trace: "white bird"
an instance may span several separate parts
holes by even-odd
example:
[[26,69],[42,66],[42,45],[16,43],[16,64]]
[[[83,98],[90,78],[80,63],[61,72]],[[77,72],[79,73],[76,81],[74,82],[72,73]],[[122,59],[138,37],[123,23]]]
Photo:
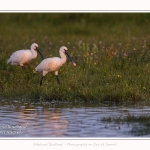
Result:
[[42,72],[42,77],[40,81],[40,86],[42,85],[42,81],[45,75],[49,72],[54,72],[55,75],[58,83],[60,84],[60,82],[58,78],[58,69],[65,63],[67,58],[66,59],[66,55],[68,56],[74,66],[76,66],[76,64],[70,56],[68,52],[68,49],[64,46],[62,46],[59,51],[60,55],[60,58],[58,57],[47,58],[42,61],[35,69],[36,72]]
[[7,59],[7,64],[10,63],[13,65],[18,65],[22,67],[22,70],[24,65],[29,63],[31,60],[36,58],[37,56],[37,51],[38,51],[42,58],[43,60],[44,58],[39,49],[38,50],[38,45],[35,43],[34,42],[31,46],[31,50],[19,50],[15,52],[14,51],[8,60]]

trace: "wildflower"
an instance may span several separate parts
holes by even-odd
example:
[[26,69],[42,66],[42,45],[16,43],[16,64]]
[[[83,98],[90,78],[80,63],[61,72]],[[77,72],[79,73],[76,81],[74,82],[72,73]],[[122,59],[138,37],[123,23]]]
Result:
[[103,45],[102,50],[105,50],[105,46],[104,47]]
[[82,42],[82,40],[80,40],[79,43],[80,45]]
[[128,56],[127,53],[122,54],[125,56],[123,57],[127,57]]
[[117,76],[119,77],[117,78],[121,78],[121,75],[118,74]]
[[134,42],[136,39],[134,36],[133,38]]
[[117,51],[112,51],[112,53],[111,51],[112,55],[117,55]]
[[121,46],[121,43],[118,43],[119,46]]
[[100,46],[102,43],[102,41],[99,41]]
[[144,38],[142,38],[142,42],[145,43],[146,43],[146,39]]

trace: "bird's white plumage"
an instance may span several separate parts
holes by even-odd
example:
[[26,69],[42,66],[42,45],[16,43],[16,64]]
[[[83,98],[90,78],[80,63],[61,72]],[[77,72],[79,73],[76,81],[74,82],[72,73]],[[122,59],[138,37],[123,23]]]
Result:
[[75,62],[72,59],[67,51],[67,48],[64,46],[62,46],[59,51],[60,55],[60,58],[58,57],[47,58],[42,61],[35,69],[35,71],[40,72],[42,72],[42,77],[40,81],[40,86],[42,85],[43,77],[49,72],[54,72],[58,83],[60,84],[60,82],[58,78],[58,69],[65,63],[67,58],[66,59],[66,55],[67,55],[73,64],[75,66],[76,66]]
[[37,57],[37,53],[36,48],[39,46],[35,43],[34,42],[31,46],[31,50],[19,50],[15,52],[13,52],[9,59],[8,58],[7,63],[11,63],[13,65],[18,65],[23,66],[25,64],[29,63],[31,60],[36,58]]
[[43,72],[43,76],[44,76],[49,72],[54,72],[56,76],[57,74],[58,76],[58,69],[65,63],[67,58],[66,57],[64,50],[64,49],[66,50],[68,49],[64,46],[62,46],[59,51],[61,57],[60,58],[58,57],[47,58],[42,61],[35,69],[35,71],[39,72]]

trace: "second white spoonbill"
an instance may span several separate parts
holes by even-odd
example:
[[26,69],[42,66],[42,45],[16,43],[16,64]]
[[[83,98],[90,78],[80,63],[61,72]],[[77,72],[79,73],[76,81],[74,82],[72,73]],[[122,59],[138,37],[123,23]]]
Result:
[[42,82],[45,75],[49,72],[54,72],[58,83],[60,84],[60,82],[58,78],[58,69],[65,63],[67,58],[66,59],[66,55],[67,55],[74,66],[76,66],[76,64],[70,56],[68,52],[68,49],[64,46],[62,46],[59,51],[60,55],[60,58],[58,57],[47,58],[42,61],[35,69],[35,71],[40,72],[42,72],[42,77],[40,81],[40,87],[42,84]]
[[44,58],[39,49],[38,48],[38,44],[34,43],[31,45],[31,50],[19,50],[13,53],[12,54],[8,60],[7,59],[7,64],[10,63],[13,65],[18,65],[22,67],[22,70],[24,65],[24,64],[28,64],[31,60],[36,58],[37,56],[37,51],[38,51],[42,58],[43,60]]

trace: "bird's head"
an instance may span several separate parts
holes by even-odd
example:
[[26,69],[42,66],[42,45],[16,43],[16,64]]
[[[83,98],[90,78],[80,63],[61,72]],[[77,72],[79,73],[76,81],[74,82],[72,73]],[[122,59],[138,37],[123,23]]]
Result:
[[68,51],[67,47],[63,46],[60,48],[60,52],[62,52],[66,54],[72,63],[74,67],[75,65],[76,67],[76,64],[71,57],[68,52]]
[[34,43],[31,45],[31,49],[37,50],[38,44]]
[[68,51],[67,47],[63,46],[60,48],[60,50],[61,52],[66,53],[66,51]]
[[41,56],[43,60],[44,58],[44,57],[38,48],[38,44],[34,43],[31,45],[31,49],[38,51],[38,52]]

